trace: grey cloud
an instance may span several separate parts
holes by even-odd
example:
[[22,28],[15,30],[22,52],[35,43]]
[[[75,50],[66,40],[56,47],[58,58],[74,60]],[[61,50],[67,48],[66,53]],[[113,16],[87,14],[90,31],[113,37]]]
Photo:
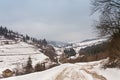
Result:
[[[93,36],[94,36],[94,34],[92,35],[92,30],[91,26],[92,20],[94,17],[91,20],[90,13],[90,1],[88,0],[1,0],[0,3],[0,8],[1,12],[0,15],[0,19],[1,25],[2,25],[25,34],[29,34],[36,37],[42,38],[44,37],[50,40],[59,40],[66,41],[77,40],[81,40],[83,39],[78,36],[81,36],[85,34],[84,38],[89,38]],[[91,35],[86,35],[90,33],[91,33]],[[67,36],[69,37],[66,37]]]

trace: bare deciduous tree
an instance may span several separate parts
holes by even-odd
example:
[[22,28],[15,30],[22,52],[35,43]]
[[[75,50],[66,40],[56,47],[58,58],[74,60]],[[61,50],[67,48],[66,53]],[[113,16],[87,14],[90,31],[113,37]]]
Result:
[[110,59],[109,63],[112,65],[114,64],[113,68],[114,67],[119,66],[120,68],[120,65],[118,65],[120,62],[120,0],[92,0],[93,9],[93,13],[94,12],[98,11],[100,14],[100,16],[99,23],[95,26],[98,31],[99,32],[101,36],[105,36],[107,35],[111,36],[109,38],[108,51],[110,54]]

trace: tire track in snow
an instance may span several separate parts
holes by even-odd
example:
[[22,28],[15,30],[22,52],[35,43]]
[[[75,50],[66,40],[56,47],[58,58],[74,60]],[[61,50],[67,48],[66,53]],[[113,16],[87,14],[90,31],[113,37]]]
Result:
[[84,76],[85,75],[75,70],[74,67],[68,67],[63,70],[63,71],[59,73],[55,79],[56,80],[86,80],[88,79]]
[[90,71],[86,69],[83,69],[85,72],[91,75],[92,75],[92,77],[96,80],[108,80],[103,76],[98,74],[98,73]]
[[[95,64],[89,65],[91,64],[81,65],[77,65],[76,63],[76,66],[69,66],[64,69],[56,76],[55,80],[107,80],[104,76],[97,73],[94,69],[94,67],[98,65],[99,64]],[[91,79],[88,78],[88,74],[89,76]]]

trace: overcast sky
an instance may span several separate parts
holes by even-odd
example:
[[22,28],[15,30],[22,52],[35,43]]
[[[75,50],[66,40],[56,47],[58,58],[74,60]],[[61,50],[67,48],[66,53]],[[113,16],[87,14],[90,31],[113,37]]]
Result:
[[96,36],[93,29],[92,24],[96,17],[95,16],[91,16],[90,0],[0,0],[0,25],[2,25],[19,32],[25,34],[27,34],[34,37],[41,38],[46,38],[47,40],[64,41],[64,42],[69,41],[79,41],[96,37]]

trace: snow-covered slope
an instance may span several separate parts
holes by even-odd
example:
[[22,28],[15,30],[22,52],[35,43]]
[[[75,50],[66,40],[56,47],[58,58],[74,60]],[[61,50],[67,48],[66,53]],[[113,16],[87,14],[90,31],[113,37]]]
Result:
[[100,43],[107,40],[106,38],[101,38],[103,39],[97,39],[88,41],[84,41],[80,42],[72,43],[73,45],[71,46],[75,47],[78,47],[89,46],[97,44],[101,44]]
[[57,54],[62,54],[63,50],[66,48],[74,48],[74,49],[76,52],[77,54],[79,52],[81,48],[83,48],[94,45],[100,44],[106,41],[108,39],[106,38],[100,38],[102,39],[98,38],[98,39],[84,40],[86,41],[78,42],[72,42],[68,44],[72,44],[61,48],[55,47],[54,47],[56,50]]
[[1,45],[0,48],[0,56],[5,55],[20,55],[18,54],[22,55],[23,53],[23,55],[28,54],[32,54],[37,53],[35,54],[40,53],[38,49],[36,49],[38,48],[34,46],[26,43],[24,42],[20,42],[15,44]]
[[95,39],[88,41],[79,42],[77,43],[73,43],[72,47],[77,51],[75,52],[79,52],[80,49],[83,48],[94,45],[100,44],[106,41],[107,39],[108,38],[103,38],[101,39]]
[[[3,70],[8,69],[14,70],[15,68],[19,68],[20,66],[24,66],[26,63],[29,57],[31,57],[32,61],[33,64],[31,65],[35,66],[35,64],[38,64],[36,63],[41,62],[49,59],[49,58],[39,51],[39,49],[33,45],[23,42],[15,42],[11,40],[12,43],[8,44],[0,45],[0,75],[1,75]],[[2,41],[0,40],[0,42],[4,42]],[[7,41],[9,40],[5,40],[3,41]]]
[[102,60],[100,61],[88,63],[84,63],[68,64],[63,64],[61,65],[48,70],[41,72],[34,73],[26,75],[14,77],[3,79],[0,80],[119,80],[120,78],[120,70],[116,69],[112,68],[114,69],[103,69],[101,68],[102,64],[103,64],[107,61],[106,60]]

